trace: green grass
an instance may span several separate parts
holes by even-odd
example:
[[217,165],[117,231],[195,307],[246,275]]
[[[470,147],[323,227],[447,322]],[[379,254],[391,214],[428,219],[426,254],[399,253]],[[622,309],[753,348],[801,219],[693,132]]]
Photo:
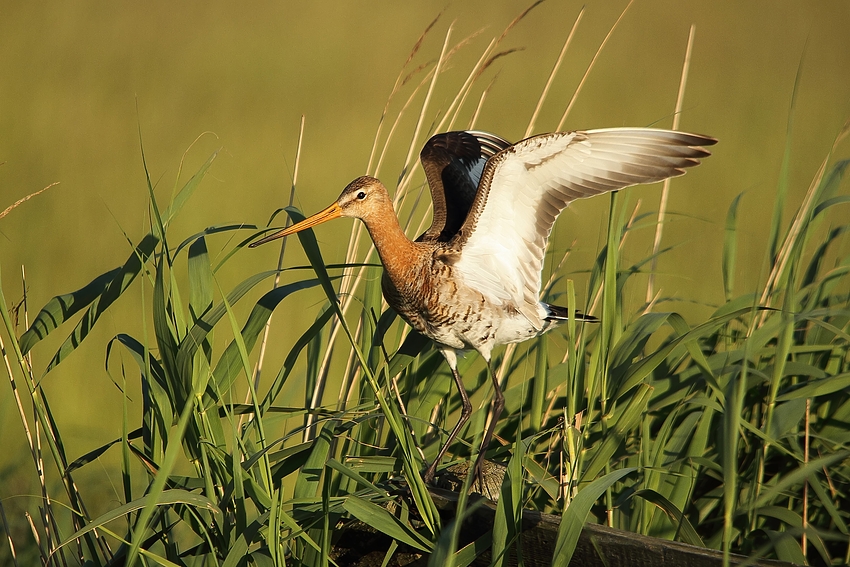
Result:
[[[250,254],[246,246],[261,231],[249,224],[211,226],[190,236],[173,236],[172,222],[192,201],[216,157],[214,153],[186,183],[178,179],[167,207],[157,202],[149,175],[150,233],[131,245],[124,264],[47,303],[20,337],[2,292],[3,350],[35,469],[58,473],[59,482],[43,480],[31,520],[40,540],[13,538],[14,546],[53,564],[240,565],[328,565],[335,538],[356,518],[392,537],[386,561],[400,548],[431,554],[431,564],[465,564],[486,542],[458,549],[457,522],[442,519],[419,475],[458,415],[459,403],[442,357],[382,305],[374,250],[363,256],[364,230],[355,223],[343,266],[326,263],[312,230],[298,235],[309,264],[253,273],[231,289],[221,289],[233,259]],[[556,270],[545,292],[550,299],[600,315],[600,325],[565,324],[551,336],[497,351],[492,364],[505,381],[506,406],[490,456],[508,465],[490,543],[497,566],[512,553],[522,508],[563,515],[555,563],[566,566],[585,521],[746,555],[821,565],[850,562],[850,356],[850,257],[846,253],[848,195],[840,193],[847,162],[826,156],[799,205],[791,205],[787,150],[762,269],[764,283],[743,291],[736,283],[740,196],[729,204],[721,264],[707,269],[721,273],[726,301],[707,319],[689,323],[680,314],[663,310],[664,302],[639,303],[654,254],[630,264],[632,234],[657,228],[624,194],[610,196],[606,238],[582,290]],[[417,68],[418,42],[392,93],[379,125],[368,171],[399,180],[394,198],[410,235],[423,227],[422,178],[414,160],[418,149],[431,133],[471,125],[492,84],[483,84],[480,71],[502,55],[497,39],[478,58],[459,91],[438,112],[431,105],[442,75],[467,40],[453,38],[450,27],[436,60]],[[65,453],[61,430],[28,357],[51,332],[66,337],[43,372],[62,364],[130,289],[139,288],[145,316],[135,336],[119,331],[104,347],[108,370],[124,394],[124,421],[111,442],[75,459]],[[121,452],[121,503],[95,518],[87,511],[88,490],[73,479],[106,452]],[[481,361],[469,355],[459,367],[478,407],[451,454],[465,460],[482,435],[491,388]],[[285,351],[279,368],[263,367],[268,325],[288,325],[307,309],[314,320]],[[401,171],[382,170],[387,146],[409,147]],[[311,289],[325,293],[322,305],[306,306],[301,298]],[[295,399],[287,388],[294,380],[306,385],[306,399]],[[129,385],[141,382],[141,399],[130,399]],[[397,495],[400,481],[410,488],[404,497]],[[293,221],[304,216],[288,207]]]

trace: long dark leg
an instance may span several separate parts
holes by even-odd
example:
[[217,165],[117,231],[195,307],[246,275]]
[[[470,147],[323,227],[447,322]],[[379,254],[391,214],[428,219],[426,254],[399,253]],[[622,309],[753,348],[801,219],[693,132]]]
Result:
[[489,358],[485,358],[487,364],[487,368],[493,384],[495,392],[491,407],[491,420],[482,441],[480,449],[474,465],[472,472],[476,477],[483,490],[483,481],[481,468],[481,464],[484,459],[485,452],[488,447],[494,433],[496,425],[504,408],[504,397],[500,387],[499,381],[491,366]]
[[462,412],[459,420],[440,449],[436,457],[423,476],[424,481],[428,484],[432,484],[434,480],[436,469],[441,460],[445,454],[449,446],[457,436],[460,430],[466,423],[469,419],[472,412],[472,406],[457,369],[457,361],[455,351],[443,351],[451,370],[462,401]]

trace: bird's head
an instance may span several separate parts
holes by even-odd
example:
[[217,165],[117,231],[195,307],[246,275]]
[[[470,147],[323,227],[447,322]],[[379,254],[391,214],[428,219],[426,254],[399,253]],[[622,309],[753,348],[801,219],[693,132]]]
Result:
[[340,216],[358,218],[365,221],[374,215],[385,213],[388,205],[392,209],[391,201],[385,187],[378,179],[368,176],[362,176],[351,182],[342,192],[336,203]]
[[330,220],[342,217],[352,217],[367,221],[373,216],[385,211],[387,206],[392,212],[392,203],[385,187],[378,179],[368,176],[362,176],[349,183],[335,202],[328,207],[296,224],[253,243],[249,247],[256,247],[262,244],[299,232]]

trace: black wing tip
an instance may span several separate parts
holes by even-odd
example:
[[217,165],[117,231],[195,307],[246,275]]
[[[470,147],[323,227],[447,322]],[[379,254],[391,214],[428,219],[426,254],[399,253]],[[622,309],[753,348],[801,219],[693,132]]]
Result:
[[[547,321],[567,321],[569,318],[569,312],[568,308],[561,306],[549,304],[545,304],[550,314],[544,319]],[[575,313],[575,321],[597,323],[601,320],[591,315],[588,315],[576,310]]]

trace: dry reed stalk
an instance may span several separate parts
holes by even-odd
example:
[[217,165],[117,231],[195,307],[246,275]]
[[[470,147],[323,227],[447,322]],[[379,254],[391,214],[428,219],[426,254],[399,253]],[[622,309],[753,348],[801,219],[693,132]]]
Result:
[[[297,146],[289,200],[289,206],[293,206],[298,173],[299,170],[305,123],[305,116],[302,114],[300,122]],[[271,313],[265,325],[260,345],[260,349],[255,371],[254,380],[254,387],[256,390],[259,386],[263,363],[265,355],[273,313]],[[277,270],[273,283],[273,289],[277,289],[279,286],[287,238],[285,236],[281,242]],[[292,222],[287,215],[285,226],[289,226]],[[240,415],[240,425],[242,417]],[[246,397],[246,403],[249,401]]]
[[534,130],[539,113],[547,96],[554,79],[558,72],[567,50],[572,40],[586,8],[583,6],[580,11],[562,48],[544,87],[525,132],[523,138],[529,137]]
[[38,195],[59,184],[59,182],[54,182],[40,190],[30,194],[18,200],[0,213],[0,220],[7,215],[13,210],[25,202]]
[[[662,192],[660,200],[652,252],[652,257],[647,287],[646,303],[650,304],[656,295],[654,290],[655,276],[659,251],[661,242],[668,200],[671,178],[666,178],[663,183]],[[695,32],[695,27],[692,23],[690,28],[677,97],[673,119],[672,130],[678,130],[686,85],[689,71]]]
[[597,50],[593,57],[568,104],[557,126],[556,130],[561,131],[566,120],[576,100],[584,85],[602,50],[605,46],[616,28],[634,1],[635,0],[631,0],[624,9],[609,31]]
[[415,43],[406,61],[402,67],[387,100],[378,124],[378,128],[374,138],[369,160],[366,171],[368,172],[372,170],[372,165],[374,162],[375,155],[383,124],[394,96],[413,73],[420,71],[424,67],[420,66],[410,75],[404,78],[404,71],[413,59],[420,49],[423,42],[429,32],[437,22],[443,13],[441,11],[426,28]]

